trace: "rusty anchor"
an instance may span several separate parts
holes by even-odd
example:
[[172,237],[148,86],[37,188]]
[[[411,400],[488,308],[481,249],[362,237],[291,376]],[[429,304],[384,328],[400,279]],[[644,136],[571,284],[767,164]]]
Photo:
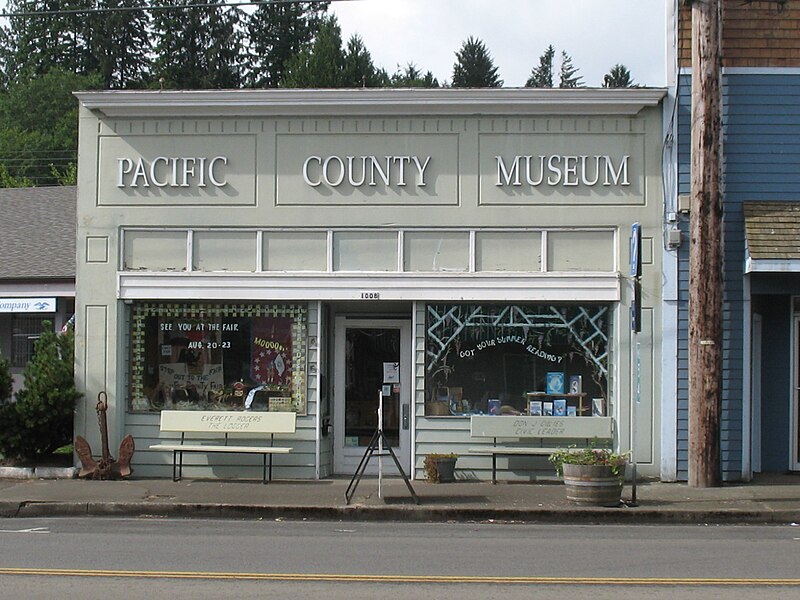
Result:
[[110,479],[125,479],[131,476],[132,471],[130,464],[135,448],[134,439],[129,433],[121,441],[117,461],[111,456],[108,444],[108,434],[107,415],[108,405],[106,392],[102,391],[98,395],[96,409],[101,436],[102,456],[98,461],[94,459],[89,443],[82,436],[76,436],[75,450],[82,463],[82,467],[77,477],[81,478],[105,480]]

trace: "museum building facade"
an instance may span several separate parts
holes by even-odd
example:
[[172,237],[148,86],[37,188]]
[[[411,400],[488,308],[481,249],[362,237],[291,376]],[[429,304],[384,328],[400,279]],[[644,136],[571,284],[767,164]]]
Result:
[[[662,475],[663,432],[676,429],[661,416],[676,412],[662,396],[661,368],[674,369],[675,356],[664,344],[675,324],[662,320],[663,241],[662,89],[293,90],[156,92],[81,92],[77,222],[76,379],[83,396],[76,415],[76,433],[100,447],[95,404],[99,392],[107,393],[111,445],[130,433],[137,443],[132,467],[139,476],[170,477],[173,456],[148,448],[162,439],[158,416],[163,409],[297,412],[297,433],[282,440],[293,452],[275,458],[276,478],[319,478],[353,473],[377,427],[377,404],[383,404],[382,429],[407,473],[420,478],[426,453],[457,452],[459,478],[488,479],[492,457],[469,450],[482,443],[470,436],[470,416],[495,413],[500,418],[537,414],[563,418],[614,417],[616,448],[633,450],[640,475]],[[184,458],[187,477],[258,477],[259,457],[197,454]],[[532,481],[553,474],[545,457],[499,457],[501,478]],[[633,266],[641,261],[641,292],[634,303]]]

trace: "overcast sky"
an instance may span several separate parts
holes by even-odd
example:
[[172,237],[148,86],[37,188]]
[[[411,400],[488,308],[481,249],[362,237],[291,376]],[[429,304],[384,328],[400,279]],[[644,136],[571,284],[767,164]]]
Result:
[[[431,70],[440,82],[451,80],[455,53],[470,35],[482,40],[492,56],[506,87],[522,87],[546,47],[552,43],[559,57],[562,49],[569,54],[587,86],[600,87],[604,75],[616,63],[624,64],[631,72],[635,83],[658,87],[666,86],[665,66],[666,6],[675,0],[347,0],[332,2],[330,9],[337,15],[345,42],[355,33],[361,36],[376,65],[392,73],[411,61],[423,72]],[[554,69],[557,74],[560,63],[557,59]]]

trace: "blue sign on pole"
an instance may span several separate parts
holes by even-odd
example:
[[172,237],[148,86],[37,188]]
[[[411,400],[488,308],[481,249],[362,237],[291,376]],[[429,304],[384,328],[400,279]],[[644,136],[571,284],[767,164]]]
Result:
[[641,277],[641,230],[639,222],[632,224],[630,243],[630,275],[633,277]]
[[630,264],[631,286],[631,330],[637,333],[641,331],[641,286],[640,282],[641,270],[641,230],[639,222],[632,224],[630,243]]

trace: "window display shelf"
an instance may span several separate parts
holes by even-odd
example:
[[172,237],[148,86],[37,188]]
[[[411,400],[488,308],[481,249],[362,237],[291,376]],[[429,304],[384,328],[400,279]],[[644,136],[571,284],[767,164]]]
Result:
[[527,414],[531,416],[603,416],[603,414],[596,414],[598,410],[593,408],[593,404],[586,401],[587,393],[576,393],[554,394],[543,392],[527,392],[526,396],[527,400]]

